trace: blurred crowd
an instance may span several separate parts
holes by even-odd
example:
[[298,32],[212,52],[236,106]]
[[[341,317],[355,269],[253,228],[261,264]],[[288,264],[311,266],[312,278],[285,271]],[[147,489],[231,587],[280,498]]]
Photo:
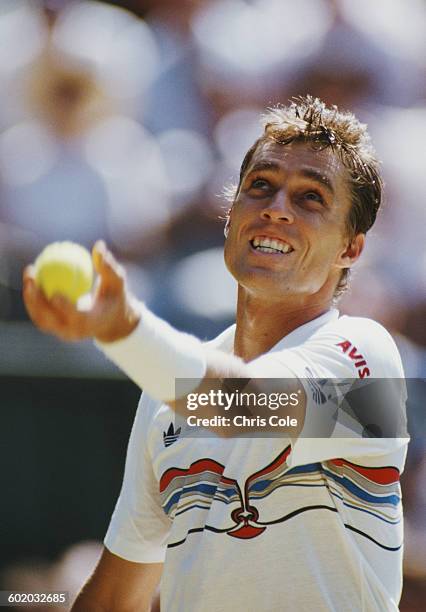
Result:
[[[110,3],[87,0],[2,0],[0,7],[0,322],[26,321],[20,293],[22,268],[50,241],[72,239],[90,248],[95,240],[103,237],[126,267],[132,288],[154,311],[178,327],[208,339],[233,321],[236,289],[222,262],[223,220],[227,206],[222,189],[235,180],[244,154],[260,133],[259,117],[264,108],[307,93],[352,111],[368,125],[382,163],[386,187],[385,205],[367,242],[367,249],[354,274],[351,289],[339,305],[342,312],[372,317],[385,325],[397,339],[408,378],[426,378],[426,239],[424,144],[426,140],[426,1],[417,0],[343,0],[132,0]],[[424,407],[414,392],[409,416],[416,432],[405,475],[407,540],[406,573],[415,582],[426,578],[426,475]]]

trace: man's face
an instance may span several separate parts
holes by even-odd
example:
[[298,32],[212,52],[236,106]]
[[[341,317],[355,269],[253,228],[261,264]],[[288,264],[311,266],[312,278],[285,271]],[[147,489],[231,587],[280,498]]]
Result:
[[284,145],[268,140],[258,146],[246,171],[230,215],[230,227],[225,246],[225,259],[227,267],[239,283],[249,291],[262,294],[272,299],[278,299],[290,294],[316,294],[327,282],[334,288],[347,261],[345,253],[348,242],[346,223],[351,204],[346,179],[346,170],[330,147],[320,151],[312,150],[309,145],[298,143]]

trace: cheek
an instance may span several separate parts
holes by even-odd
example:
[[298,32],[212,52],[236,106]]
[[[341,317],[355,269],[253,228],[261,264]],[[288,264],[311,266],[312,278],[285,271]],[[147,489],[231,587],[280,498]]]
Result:
[[311,264],[316,268],[321,268],[327,263],[331,264],[335,262],[345,247],[345,242],[340,228],[336,227],[328,227],[328,229],[318,234],[312,234],[310,240],[309,259],[311,260]]
[[230,239],[228,238],[225,243],[224,250],[224,260],[227,267],[229,268],[230,258],[230,250],[228,240]]
[[229,214],[229,219],[227,223],[227,228],[228,232],[225,243],[225,250],[230,252],[236,250],[238,243],[240,239],[241,233],[247,223],[247,215],[242,215],[238,208],[238,204],[234,204],[234,205]]
[[224,260],[228,270],[232,271],[232,269],[237,258],[236,235],[235,228],[236,227],[232,226],[229,228],[229,232],[224,245]]

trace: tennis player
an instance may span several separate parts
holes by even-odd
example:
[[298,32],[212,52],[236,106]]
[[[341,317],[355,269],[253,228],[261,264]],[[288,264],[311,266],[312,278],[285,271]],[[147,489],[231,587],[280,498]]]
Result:
[[[207,345],[160,320],[131,294],[122,269],[101,241],[94,246],[94,262],[100,278],[91,307],[82,312],[58,295],[48,302],[35,285],[31,266],[24,274],[24,296],[30,316],[38,327],[63,339],[95,338],[100,348],[144,390],[130,438],[122,489],[105,540],[105,548],[96,570],[73,605],[74,612],[124,612],[149,610],[154,592],[161,578],[161,610],[180,612],[313,610],[320,611],[397,611],[402,585],[402,514],[399,478],[406,457],[406,438],[335,434],[320,437],[316,431],[332,431],[335,426],[321,382],[333,379],[402,379],[402,363],[392,338],[382,326],[370,319],[342,316],[334,306],[347,283],[349,270],[362,254],[366,234],[373,224],[381,201],[382,181],[367,130],[352,114],[327,107],[319,100],[307,97],[266,113],[264,134],[245,155],[226,226],[225,261],[238,283],[237,323]],[[293,413],[299,426],[284,428],[280,437],[185,437],[174,412],[184,412],[185,393],[199,393],[211,379],[257,379],[257,391],[263,390],[261,379],[282,379],[286,393],[302,392]],[[186,379],[183,395],[175,394],[175,379]],[[403,415],[405,397],[395,398]]]

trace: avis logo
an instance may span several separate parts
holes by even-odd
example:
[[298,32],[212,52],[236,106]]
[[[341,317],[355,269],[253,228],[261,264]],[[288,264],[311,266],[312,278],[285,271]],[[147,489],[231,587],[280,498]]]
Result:
[[336,346],[340,346],[342,350],[353,362],[358,371],[359,378],[362,379],[370,376],[370,372],[369,367],[363,367],[368,365],[364,357],[361,353],[358,353],[358,349],[354,346],[348,340],[344,340],[344,341],[337,343]]
[[171,422],[168,428],[167,432],[163,432],[163,440],[165,447],[167,447],[176,442],[181,432],[181,427],[179,427],[175,432],[173,422]]

